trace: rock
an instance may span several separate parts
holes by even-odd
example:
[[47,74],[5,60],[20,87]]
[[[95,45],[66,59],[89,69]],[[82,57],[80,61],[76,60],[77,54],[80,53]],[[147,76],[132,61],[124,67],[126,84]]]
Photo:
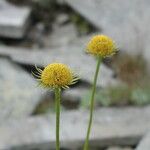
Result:
[[121,147],[115,146],[117,147],[110,147],[106,150],[134,150],[132,148],[128,147],[123,148]]
[[[90,139],[90,145],[96,147],[100,147],[116,145],[125,146],[136,145],[144,134],[146,133],[149,128],[150,124],[150,107],[134,108],[101,108],[100,110],[96,110],[94,114],[93,126],[91,135]],[[16,120],[9,120],[5,123],[1,123],[0,128],[0,149],[10,149],[15,148],[16,150],[20,150],[26,149],[24,150],[37,149],[48,150],[48,148],[53,149],[55,145],[55,115],[51,113],[51,116],[39,116]],[[87,126],[88,117],[89,112],[85,111],[77,110],[79,111],[70,111],[62,112],[61,117],[61,129],[60,131],[61,147],[66,148],[76,149],[80,148],[83,144],[85,137]]]
[[0,3],[0,35],[1,37],[14,38],[23,38],[23,36],[24,36],[29,23],[30,9],[31,8],[25,7],[18,7],[11,4],[3,0],[1,0]]
[[45,28],[43,23],[39,23],[35,25],[33,30],[31,31],[33,32],[30,32],[29,38],[32,42],[33,43],[33,47],[38,49],[39,48],[43,48],[44,46],[44,42],[45,32]]
[[87,88],[75,87],[76,88],[71,88],[63,91],[62,96],[62,103],[66,108],[70,109],[74,109],[79,107],[82,100],[85,94],[87,94],[88,90]]
[[85,88],[75,87],[77,88],[71,88],[64,91],[63,91],[62,95],[65,101],[66,100],[77,101],[81,101],[81,100],[84,95],[85,94],[87,94],[85,93],[89,90]]
[[[93,83],[93,76],[95,72],[96,63],[93,57],[85,54],[83,49],[81,45],[77,46],[70,46],[58,47],[53,48],[50,50],[34,50],[22,49],[6,47],[0,47],[0,55],[5,56],[9,56],[13,60],[16,62],[23,64],[33,65],[44,66],[50,63],[55,62],[59,62],[64,63],[70,66],[72,69],[81,79],[82,80],[91,84]],[[106,65],[102,64],[100,68],[100,75],[98,76],[98,80],[97,85],[103,87],[107,87],[113,85],[120,84],[120,81],[119,81],[112,76],[114,76],[114,72],[109,68]]]
[[32,113],[36,106],[41,100],[42,91],[36,86],[37,84],[32,77],[21,68],[15,64],[11,61],[7,60],[9,59],[0,58],[0,104],[0,120],[1,124],[4,120],[4,123],[7,119],[12,118],[20,118],[28,116]]
[[135,150],[150,150],[150,132],[148,132],[143,138],[140,142]]
[[64,13],[60,13],[62,14],[58,14],[56,18],[56,24],[60,26],[63,25],[69,21],[69,15],[68,15]]
[[147,46],[147,47],[143,54],[142,54],[147,64],[146,65],[148,73],[150,74],[150,58],[149,60],[150,56],[149,46]]
[[150,8],[149,10],[150,1],[148,0],[131,0],[133,1],[127,0],[124,1],[120,0],[114,0],[113,2],[110,0],[88,0],[84,1],[78,0],[65,0],[66,3],[76,11],[82,15],[83,17],[89,21],[103,33],[108,35],[112,37],[116,42],[118,46],[121,50],[124,50],[130,53],[137,54],[137,52],[143,52],[147,46],[150,48],[149,46],[150,32],[149,28],[145,28],[143,27],[148,27],[150,22],[149,17],[150,19]]
[[60,5],[64,5],[65,3],[65,1],[63,0],[57,0],[57,3]]
[[73,24],[69,24],[60,26],[58,24],[53,27],[53,31],[47,38],[46,36],[45,43],[45,47],[51,47],[49,48],[61,46],[66,46],[76,39],[77,37],[77,32],[75,26]]

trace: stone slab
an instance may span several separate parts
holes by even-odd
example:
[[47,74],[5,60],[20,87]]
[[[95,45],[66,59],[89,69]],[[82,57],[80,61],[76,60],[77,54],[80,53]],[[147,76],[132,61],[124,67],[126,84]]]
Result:
[[[96,62],[94,58],[94,57],[85,54],[82,46],[77,46],[71,45],[73,46],[67,46],[55,48],[37,50],[31,50],[12,47],[0,47],[0,55],[3,56],[7,56],[11,58],[14,61],[18,63],[29,65],[33,65],[44,66],[50,63],[55,62],[59,62],[64,63],[70,66],[75,73],[79,75],[81,79],[91,84],[93,81],[93,76],[95,72]],[[109,68],[106,65],[102,64],[100,70],[100,76],[98,77],[98,81],[97,86],[107,87],[107,86],[119,84],[119,82],[117,79],[113,78],[114,74],[114,72]]]
[[57,47],[66,46],[70,44],[73,41],[77,39],[77,33],[76,28],[74,24],[68,24],[60,26],[59,27],[58,23],[55,23],[53,29],[52,33],[48,36],[45,38],[44,43],[45,47],[52,47],[50,48]]
[[42,95],[44,95],[44,93],[41,89],[37,87],[37,83],[36,82],[30,74],[29,74],[20,67],[11,61],[0,57],[0,124],[8,119],[13,118],[20,118],[28,116],[32,114],[35,108],[42,99]]
[[143,138],[140,142],[135,150],[150,150],[150,132],[148,132]]
[[124,148],[117,146],[113,146],[115,147],[110,147],[106,150],[134,150],[132,148],[128,147],[122,147]]
[[1,0],[0,3],[0,35],[1,37],[14,38],[22,38],[24,35],[29,23],[29,19],[30,13],[31,12],[30,8],[26,7],[18,7],[3,0]]
[[[94,119],[92,131],[90,141],[91,146],[109,146],[116,145],[125,146],[136,145],[140,140],[143,135],[149,130],[150,124],[150,107],[136,108],[101,108],[100,110],[96,110],[94,114]],[[15,148],[15,150],[18,150],[40,149],[44,150],[53,149],[55,145],[55,115],[51,113],[51,116],[40,116],[27,118],[19,120],[10,120],[0,125],[0,149],[8,149]],[[74,149],[80,148],[83,144],[85,137],[87,125],[88,117],[89,112],[85,111],[81,111],[66,111],[61,114],[61,132],[60,130],[61,147]]]
[[150,11],[149,7],[150,5],[150,1],[148,0],[123,0],[125,1],[119,0],[85,0],[87,1],[81,0],[65,0],[65,2],[77,12],[80,14],[92,24],[99,29],[100,29],[100,33],[102,33],[106,34],[110,36],[115,40],[117,44],[120,49],[128,51],[131,55],[131,53],[137,54],[137,52],[143,52],[148,46],[148,51],[150,47],[149,44],[150,35],[150,31],[148,27],[150,22]]
[[64,100],[69,100],[73,102],[81,102],[81,101],[85,94],[87,94],[87,92],[88,92],[92,89],[88,88],[83,87],[85,88],[77,87],[75,88],[65,89],[67,90],[63,91],[62,95]]

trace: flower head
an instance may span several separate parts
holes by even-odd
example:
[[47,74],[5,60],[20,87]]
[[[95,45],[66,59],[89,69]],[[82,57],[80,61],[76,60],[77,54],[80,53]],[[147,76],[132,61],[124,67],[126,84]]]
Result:
[[34,76],[37,77],[40,82],[40,86],[41,85],[47,88],[69,88],[68,86],[73,84],[77,82],[78,78],[74,76],[74,75],[68,66],[60,63],[53,63],[48,65],[43,69],[45,70],[42,70],[36,67],[37,71],[37,73],[33,73]]
[[93,37],[92,38],[87,45],[87,52],[94,55],[102,57],[102,58],[107,57],[113,55],[116,51],[116,46],[113,40],[107,36],[103,35],[97,35]]

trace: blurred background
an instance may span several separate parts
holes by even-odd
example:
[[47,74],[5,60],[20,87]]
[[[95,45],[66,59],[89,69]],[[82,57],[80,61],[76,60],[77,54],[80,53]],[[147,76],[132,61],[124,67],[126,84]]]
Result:
[[95,101],[95,112],[93,126],[90,143],[91,150],[150,150],[150,53],[150,0],[86,0],[0,0],[0,150],[55,150],[55,120],[54,95],[52,91],[40,88],[35,78],[31,75],[31,71],[35,71],[35,65],[42,69],[48,64],[54,62],[60,62],[69,65],[74,72],[80,77],[80,81],[69,89],[62,92],[61,111],[61,146],[62,150],[81,150],[85,138],[89,112],[88,112],[91,90],[96,64],[95,58],[90,56],[85,53],[87,43],[92,36],[98,34],[105,34],[111,37],[116,42],[119,52],[111,58],[106,58],[102,63],[98,80]]

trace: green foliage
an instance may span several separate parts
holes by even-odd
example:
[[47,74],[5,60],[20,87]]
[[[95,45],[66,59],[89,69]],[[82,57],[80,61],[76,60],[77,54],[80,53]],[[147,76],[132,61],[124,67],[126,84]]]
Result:
[[[102,106],[110,106],[111,102],[108,94],[108,91],[104,90],[100,90],[102,91],[96,92],[95,97],[95,101],[97,106],[99,102],[100,102]],[[84,94],[82,98],[80,107],[84,108],[88,108],[90,105],[90,103],[91,91],[89,91],[85,94]]]
[[89,92],[83,95],[81,102],[80,107],[84,108],[88,108],[90,104],[90,100],[91,92],[89,90]]
[[[150,87],[146,86],[143,88],[142,86],[141,88],[137,87],[119,86],[121,87],[114,87],[103,89],[97,90],[96,94],[95,95],[95,106],[105,106],[103,107],[114,106],[136,105],[140,106],[141,105],[145,105],[150,104]],[[89,107],[90,103],[90,98],[91,92],[88,91],[83,97],[81,103],[81,107],[85,108]]]
[[73,14],[70,16],[71,21],[75,24],[79,33],[79,34],[83,35],[81,34],[86,34],[91,32],[93,29],[93,27],[84,19],[79,15],[75,13],[71,13]]
[[110,106],[111,104],[111,100],[109,96],[109,91],[105,90],[101,90],[98,92],[97,90],[95,97],[96,100],[98,105],[101,104],[99,105],[106,106]]
[[148,88],[138,88],[133,90],[132,93],[132,103],[136,104],[137,105],[143,105],[150,104],[150,87],[146,87]]

